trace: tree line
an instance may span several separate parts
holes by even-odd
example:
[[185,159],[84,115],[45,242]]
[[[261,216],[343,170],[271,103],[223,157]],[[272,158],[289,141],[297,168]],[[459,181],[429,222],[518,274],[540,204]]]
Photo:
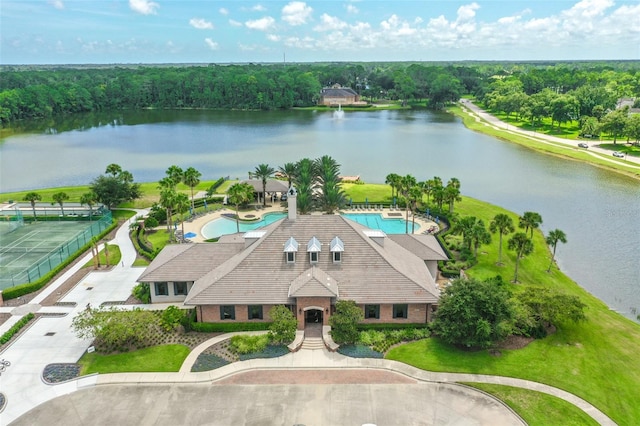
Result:
[[[571,118],[604,114],[615,106],[614,101],[622,97],[640,97],[640,68],[636,62],[584,63],[548,64],[539,63],[521,64],[512,63],[450,64],[415,63],[259,64],[157,67],[153,66],[74,69],[67,67],[36,69],[26,69],[4,66],[0,83],[0,121],[3,125],[18,120],[66,115],[75,113],[154,108],[168,109],[185,108],[270,110],[317,105],[322,88],[336,84],[353,88],[367,101],[388,100],[400,101],[404,104],[418,103],[439,109],[448,103],[457,101],[462,94],[470,94],[499,109],[519,113],[526,97],[543,103],[548,108],[553,104],[552,110],[545,111],[559,123]],[[522,114],[529,114],[534,121],[543,115],[532,103]]]

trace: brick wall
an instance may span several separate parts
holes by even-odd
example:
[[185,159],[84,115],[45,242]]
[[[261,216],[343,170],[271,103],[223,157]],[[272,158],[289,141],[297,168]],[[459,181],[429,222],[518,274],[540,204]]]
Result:
[[[228,322],[233,320],[220,320],[220,305],[204,305],[198,307],[196,310],[198,322]],[[275,305],[263,305],[263,319],[248,319],[248,305],[235,305],[235,322],[270,322],[271,320],[269,314],[269,310]]]
[[322,298],[320,297],[299,297],[295,300],[297,301],[296,312],[295,314],[298,322],[298,329],[304,329],[305,319],[305,313],[304,309],[310,307],[318,307],[322,309],[323,313],[323,325],[328,325],[328,319],[331,312],[331,298],[327,297]]
[[[408,304],[408,318],[393,318],[393,304],[380,304],[380,319],[367,319],[363,320],[363,323],[423,323],[427,322],[427,313],[430,309],[430,305],[424,304]],[[359,305],[360,306],[364,311],[364,305]]]

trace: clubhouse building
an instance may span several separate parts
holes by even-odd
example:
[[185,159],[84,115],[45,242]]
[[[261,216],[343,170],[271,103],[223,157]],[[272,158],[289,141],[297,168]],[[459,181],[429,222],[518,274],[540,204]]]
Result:
[[201,243],[170,245],[165,247],[141,275],[137,281],[150,283],[152,303],[180,302],[195,307],[198,322],[239,321],[270,321],[268,313],[272,306],[285,305],[296,315],[299,329],[303,329],[306,323],[315,322],[327,325],[338,300],[353,300],[362,308],[366,323],[424,323],[429,322],[439,300],[439,291],[436,286],[437,261],[448,259],[433,235],[413,234],[387,235],[379,230],[373,230],[338,215],[297,215],[295,188],[290,188],[288,200],[288,216],[259,230],[222,236],[217,243]]

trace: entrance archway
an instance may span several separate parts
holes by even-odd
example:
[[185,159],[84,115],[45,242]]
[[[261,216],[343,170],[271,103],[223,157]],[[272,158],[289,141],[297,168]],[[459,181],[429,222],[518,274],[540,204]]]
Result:
[[322,337],[322,331],[324,310],[320,307],[309,307],[304,309],[304,318],[305,322],[304,324],[305,338],[315,338]]

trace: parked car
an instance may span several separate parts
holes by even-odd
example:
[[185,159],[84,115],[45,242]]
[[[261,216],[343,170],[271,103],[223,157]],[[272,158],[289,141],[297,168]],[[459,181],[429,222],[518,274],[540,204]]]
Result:
[[625,157],[625,154],[619,151],[615,151],[611,154],[616,157],[621,158]]
[[283,193],[280,198],[281,201],[286,201],[287,199],[287,194],[285,193]]
[[590,146],[586,143],[582,142],[577,144],[579,145],[578,146],[582,148],[587,148]]

